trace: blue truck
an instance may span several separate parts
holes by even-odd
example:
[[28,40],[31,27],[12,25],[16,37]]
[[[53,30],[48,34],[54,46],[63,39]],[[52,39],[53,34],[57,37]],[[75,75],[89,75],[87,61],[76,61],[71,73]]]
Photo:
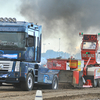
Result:
[[50,70],[47,68],[43,68],[40,62],[41,62],[41,42],[42,30],[42,26],[30,22],[18,21],[17,22],[15,18],[0,18],[0,85],[1,87],[2,83],[10,83],[14,85],[14,87],[16,87],[20,86],[22,90],[28,90],[26,91],[32,90],[34,86],[37,86],[42,85],[47,86],[53,89],[57,89],[58,87],[58,82],[57,71]]

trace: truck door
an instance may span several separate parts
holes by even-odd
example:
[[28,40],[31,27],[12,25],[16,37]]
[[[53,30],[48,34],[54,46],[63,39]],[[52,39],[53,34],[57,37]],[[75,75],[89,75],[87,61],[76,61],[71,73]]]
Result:
[[[39,28],[35,28],[34,30],[32,29],[28,29],[28,33],[27,42],[26,43],[29,50],[27,51],[29,51],[29,55],[27,56],[29,56],[29,60],[28,61],[40,62],[41,58],[40,60],[41,56],[41,30],[40,32],[41,26],[39,30]],[[31,58],[31,59],[30,60],[30,58]]]

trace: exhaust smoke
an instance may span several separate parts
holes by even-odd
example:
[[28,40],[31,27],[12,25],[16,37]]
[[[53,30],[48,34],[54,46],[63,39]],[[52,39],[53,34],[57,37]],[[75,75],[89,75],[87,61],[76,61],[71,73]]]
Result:
[[[79,37],[79,32],[87,33],[85,32],[93,33],[100,32],[99,26],[100,26],[99,18],[100,14],[100,1],[88,0],[89,1],[85,0],[21,0],[21,4],[19,8],[20,14],[25,17],[28,21],[34,22],[42,25],[43,27],[43,32],[42,30],[43,36],[43,42],[45,42],[50,43],[52,47],[51,49],[54,49],[55,47],[55,50],[59,49],[59,40],[56,40],[60,38],[61,38],[60,45],[62,51],[68,52],[72,54],[78,53],[80,49],[81,39],[83,39]],[[56,49],[55,46],[58,46]]]

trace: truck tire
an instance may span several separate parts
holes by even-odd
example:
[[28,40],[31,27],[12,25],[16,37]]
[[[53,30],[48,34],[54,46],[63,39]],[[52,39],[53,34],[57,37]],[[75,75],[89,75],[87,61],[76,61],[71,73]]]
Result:
[[0,86],[2,86],[2,83],[0,81]]
[[21,86],[22,90],[31,91],[33,88],[33,84],[34,84],[33,80],[33,76],[32,73],[28,73],[26,80],[26,81],[21,83]]
[[20,88],[20,83],[17,83],[13,84],[13,86],[15,89]]
[[93,86],[96,87],[97,87],[97,80],[95,78],[94,81]]
[[58,89],[58,77],[55,75],[53,78],[52,83],[49,87],[50,89],[54,89],[54,90]]
[[100,79],[98,79],[98,87],[100,87]]

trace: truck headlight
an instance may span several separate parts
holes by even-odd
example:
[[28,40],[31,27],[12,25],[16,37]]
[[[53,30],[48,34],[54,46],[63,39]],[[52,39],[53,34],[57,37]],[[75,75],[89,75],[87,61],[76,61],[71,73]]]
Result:
[[15,72],[18,72],[20,68],[20,61],[16,61],[15,70]]

